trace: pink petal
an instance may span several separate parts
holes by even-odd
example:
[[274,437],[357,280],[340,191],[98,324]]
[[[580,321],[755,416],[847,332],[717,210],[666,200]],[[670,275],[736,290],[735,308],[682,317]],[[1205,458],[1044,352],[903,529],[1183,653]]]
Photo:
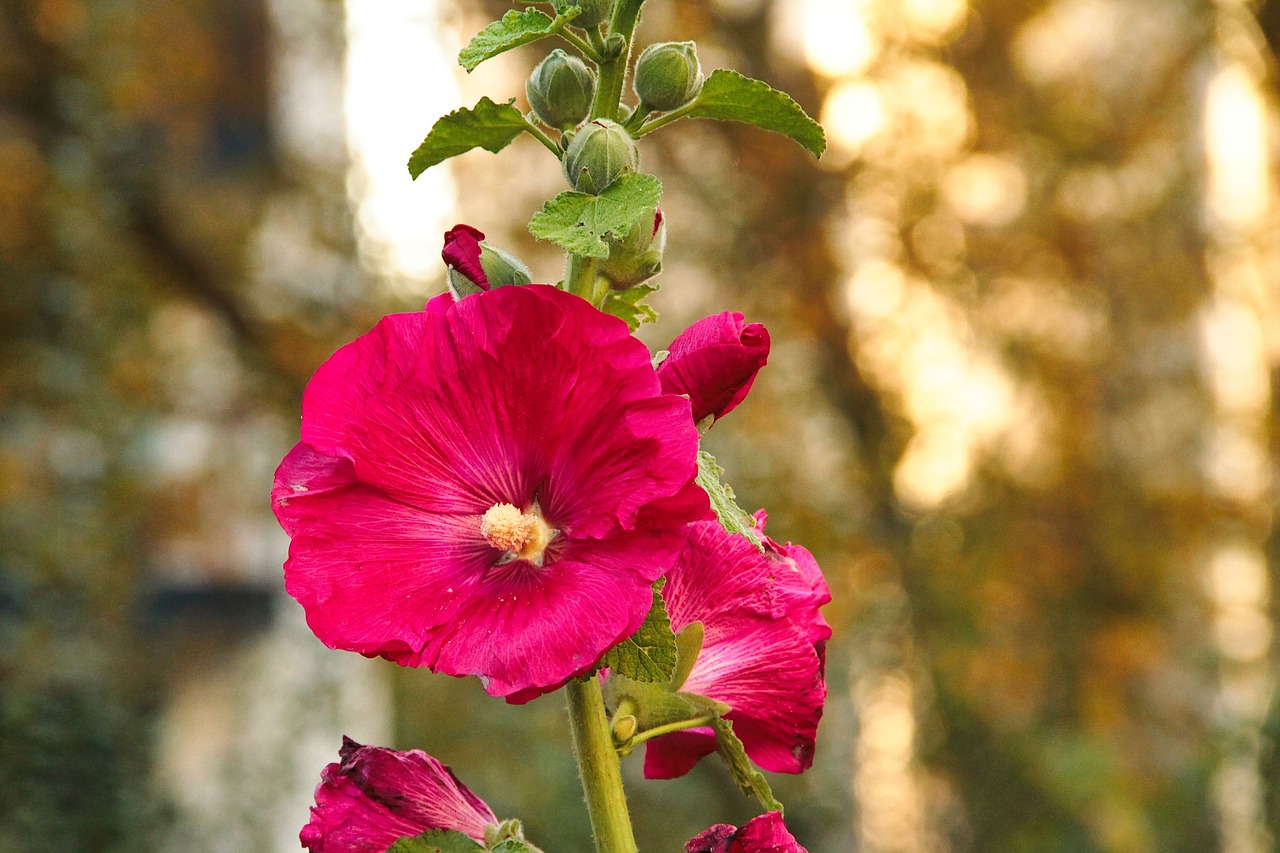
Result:
[[642,774],[647,779],[672,779],[685,775],[704,757],[716,752],[717,746],[714,734],[708,726],[675,732],[647,741]]
[[[817,610],[831,598],[813,556],[797,546],[785,546],[785,554],[769,544],[763,554],[743,537],[727,533],[715,522],[703,521],[686,526],[684,547],[668,574],[664,594],[674,630],[679,631],[692,622],[703,622],[705,634],[701,653],[681,690],[722,701],[733,709],[726,715],[753,761],[769,771],[799,773],[811,766],[817,728],[825,700],[824,647],[831,630]],[[665,778],[685,772],[715,746],[710,732],[694,730],[655,738],[647,743],[646,777]]]
[[[489,694],[520,699],[531,685],[554,689],[570,678],[592,669],[606,650],[637,631],[653,599],[650,586],[669,562],[661,557],[675,553],[676,538],[648,533],[625,533],[609,539],[566,542],[564,551],[540,570],[519,562],[491,571],[487,594],[471,596],[443,631],[436,633],[422,653],[433,670],[454,675],[482,675]],[[512,572],[508,584],[499,583],[502,568]]]
[[687,395],[691,398],[694,421],[699,422],[712,414],[718,419],[731,411],[745,398],[757,374],[767,361],[770,348],[769,334],[762,324],[746,325],[742,313],[725,312],[696,321],[671,343],[668,357],[659,365],[658,372],[664,391]]
[[420,750],[401,752],[378,747],[362,746],[344,737],[340,763],[330,764],[324,769],[309,823],[299,834],[303,846],[314,853],[383,853],[400,837],[415,836],[432,829],[456,830],[483,842],[486,827],[499,822],[487,805],[460,783],[448,767]]
[[751,818],[741,829],[725,824],[715,825],[686,843],[686,853],[808,853],[786,828],[780,812],[773,811]]
[[478,243],[486,236],[473,226],[459,224],[445,234],[444,247],[442,251],[442,258],[448,267],[456,270],[483,290],[489,290],[488,278],[481,264],[481,248]]

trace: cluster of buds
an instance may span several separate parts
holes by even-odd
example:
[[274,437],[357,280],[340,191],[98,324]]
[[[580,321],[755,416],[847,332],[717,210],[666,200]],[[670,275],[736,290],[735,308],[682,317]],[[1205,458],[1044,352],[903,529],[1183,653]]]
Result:
[[[633,86],[638,101],[625,124],[592,113],[598,80],[597,71],[582,59],[556,48],[537,65],[526,82],[526,94],[534,119],[561,133],[561,161],[566,180],[575,191],[599,196],[621,176],[639,170],[639,153],[633,134],[647,116],[655,112],[669,112],[690,105],[700,93],[704,78],[693,41],[657,43],[647,46],[636,61]],[[656,209],[640,217],[625,234],[609,239],[610,253],[598,272],[614,290],[624,290],[648,281],[661,271],[665,237],[663,214]],[[598,39],[613,10],[613,0],[554,0],[558,14],[575,7],[580,11],[572,20],[573,28],[594,31]]]

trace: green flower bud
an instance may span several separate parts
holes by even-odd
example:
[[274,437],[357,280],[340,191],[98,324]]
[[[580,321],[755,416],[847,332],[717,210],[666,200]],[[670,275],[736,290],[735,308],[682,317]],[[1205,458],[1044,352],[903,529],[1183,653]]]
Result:
[[613,10],[614,0],[553,0],[553,4],[557,13],[563,13],[568,7],[578,6],[583,10],[572,22],[572,26],[584,29],[593,28],[608,20]]
[[600,266],[600,273],[608,279],[613,289],[622,290],[641,284],[661,272],[666,239],[666,226],[661,210],[650,210],[639,219],[620,240],[608,239],[610,255]]
[[491,287],[514,285],[526,285],[532,282],[531,274],[529,268],[511,253],[490,244],[483,240],[480,244],[481,249],[480,262]]
[[575,190],[590,194],[597,195],[624,173],[637,171],[639,156],[637,146],[626,131],[616,122],[606,119],[596,119],[588,123],[576,132],[563,159],[564,173]]
[[664,111],[674,110],[687,104],[697,96],[703,84],[703,76],[693,41],[651,44],[642,52],[637,62],[634,79],[634,89],[643,106],[653,110]]
[[538,119],[548,126],[563,130],[574,127],[588,116],[595,88],[595,74],[582,60],[556,48],[534,69],[526,84],[526,92],[530,106]]

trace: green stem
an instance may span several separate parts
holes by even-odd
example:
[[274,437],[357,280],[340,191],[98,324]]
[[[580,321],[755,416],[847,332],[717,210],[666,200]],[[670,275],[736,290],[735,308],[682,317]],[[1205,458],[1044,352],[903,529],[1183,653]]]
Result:
[[638,130],[642,125],[644,121],[652,112],[641,102],[622,124],[625,130],[635,138]]
[[637,25],[644,0],[617,0],[609,26],[610,37],[618,33],[625,41],[625,46],[618,56],[600,63],[596,90],[591,113],[592,117],[616,120],[624,83],[629,68],[634,29]]
[[539,127],[532,121],[526,118],[526,131],[552,152],[558,159],[562,156],[562,152],[558,145]]
[[570,253],[568,260],[565,281],[566,290],[594,303],[597,277],[598,259]]
[[571,680],[565,687],[575,753],[594,835],[597,853],[638,853],[629,816],[621,776],[619,760],[614,747],[598,678],[589,676],[580,680]]
[[639,733],[631,740],[628,746],[634,746],[656,737],[673,732],[710,725],[714,721],[714,716],[709,715],[703,717],[671,723],[649,729]]
[[672,111],[664,113],[655,118],[644,123],[631,135],[637,139],[650,132],[686,116],[698,105],[698,99],[696,98],[689,103]]
[[585,58],[598,65],[603,61],[603,52],[593,44],[583,39],[567,29],[563,29],[555,34],[577,49]]

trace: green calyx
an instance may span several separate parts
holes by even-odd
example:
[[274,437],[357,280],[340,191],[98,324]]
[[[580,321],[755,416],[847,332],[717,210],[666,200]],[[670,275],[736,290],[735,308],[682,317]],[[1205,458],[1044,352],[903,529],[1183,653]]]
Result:
[[485,241],[480,241],[480,265],[484,272],[488,288],[470,279],[459,270],[449,267],[447,283],[451,292],[456,299],[487,289],[511,285],[526,285],[532,282],[531,274],[527,266],[512,254]]
[[578,191],[592,195],[598,195],[623,174],[637,171],[639,164],[638,148],[632,138],[618,123],[608,119],[594,119],[575,133],[563,158],[564,172],[571,185]]
[[634,89],[643,107],[656,111],[668,111],[677,109],[691,102],[700,92],[704,80],[694,41],[658,43],[648,46],[641,54],[635,67]]
[[530,106],[539,120],[548,126],[564,131],[574,127],[589,115],[595,86],[595,74],[582,60],[556,48],[534,70],[526,83],[526,92]]
[[665,221],[660,212],[655,209],[645,212],[621,239],[607,239],[609,246],[609,256],[601,265],[599,273],[608,279],[613,289],[626,289],[641,284],[661,272],[666,239]]

